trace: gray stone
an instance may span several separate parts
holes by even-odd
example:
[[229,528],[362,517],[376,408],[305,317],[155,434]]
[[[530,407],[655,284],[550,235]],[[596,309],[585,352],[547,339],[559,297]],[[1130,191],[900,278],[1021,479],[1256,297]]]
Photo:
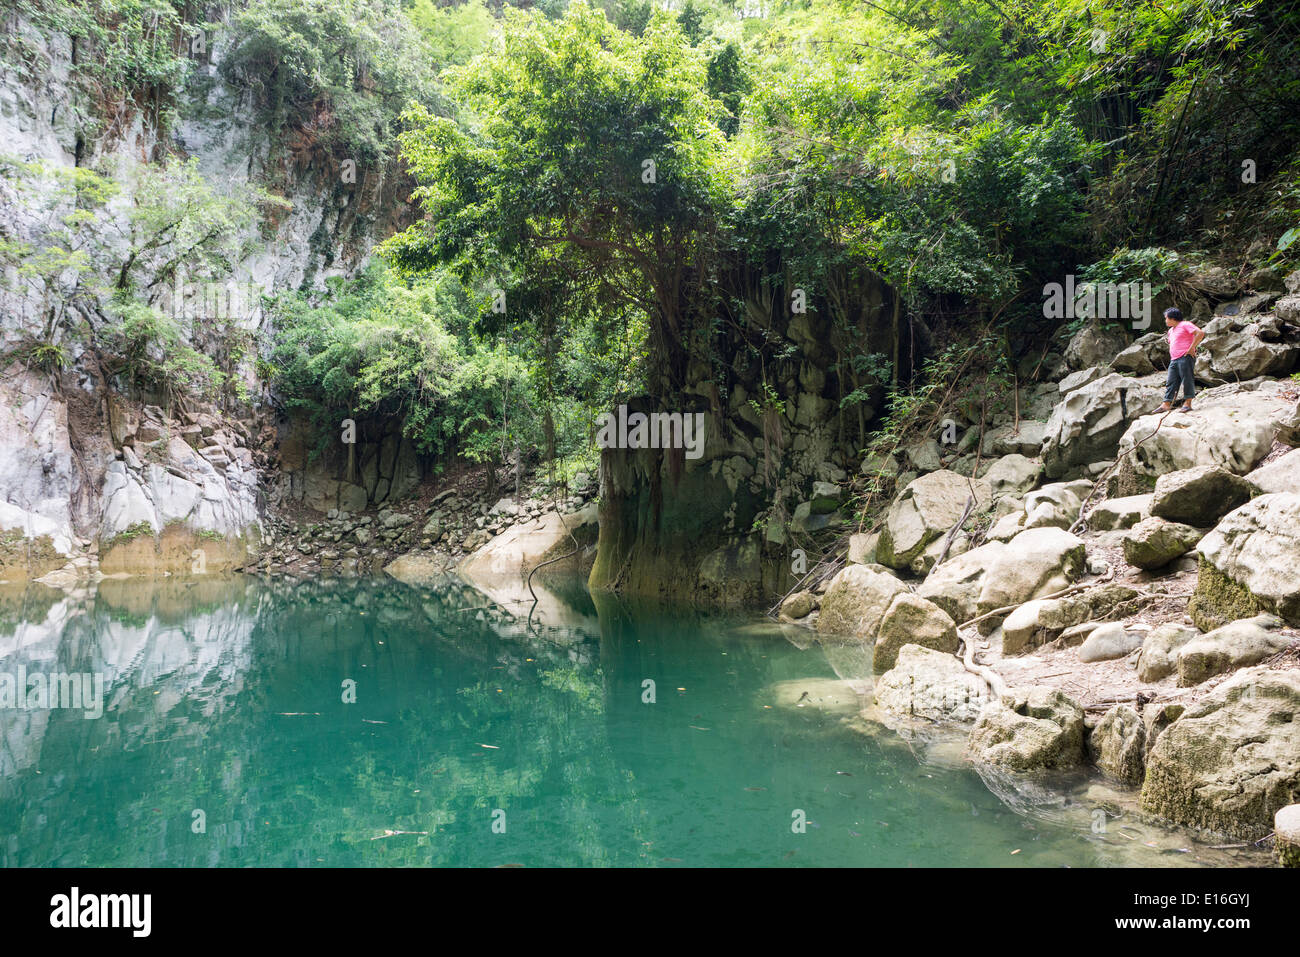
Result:
[[957,651],[959,641],[954,623],[949,615],[933,603],[905,590],[894,597],[881,622],[876,636],[873,654],[873,669],[876,674],[882,674],[894,666],[900,648],[905,644],[912,644],[952,654]]
[[1206,695],[1160,734],[1148,756],[1141,801],[1143,810],[1175,824],[1255,839],[1269,833],[1277,810],[1290,804],[1300,791],[1300,670],[1273,670],[1260,666],[1242,670]]
[[1157,518],[1146,518],[1128,530],[1121,543],[1126,561],[1133,566],[1146,570],[1154,570],[1162,568],[1193,549],[1202,538],[1203,533],[1194,527]]
[[1138,679],[1144,682],[1152,683],[1174,674],[1177,669],[1177,654],[1182,647],[1202,634],[1194,627],[1173,622],[1160,625],[1151,632],[1143,643],[1137,664]]
[[1080,648],[1078,654],[1080,661],[1091,662],[1110,660],[1127,656],[1142,647],[1143,639],[1139,633],[1129,631],[1120,623],[1112,622],[1100,625],[1090,633]]
[[1146,729],[1142,718],[1130,705],[1117,705],[1105,713],[1088,738],[1088,755],[1105,776],[1130,785],[1140,784],[1144,774]]
[[1188,641],[1177,652],[1178,685],[1184,687],[1198,684],[1213,676],[1255,664],[1287,647],[1291,639],[1276,630],[1280,622],[1271,616],[1261,615],[1254,618],[1235,621]]
[[898,650],[896,665],[875,681],[874,694],[876,706],[886,712],[897,716],[935,721],[971,722],[975,720],[989,700],[987,687],[982,679],[966,670],[958,659],[951,654],[912,644],[905,644]]
[[1246,480],[1216,465],[1208,465],[1167,473],[1157,477],[1150,510],[1153,516],[1196,527],[1208,527],[1214,525],[1222,516],[1250,500],[1252,489]]
[[969,737],[967,748],[974,760],[1016,771],[1028,771],[1046,768],[1068,768],[1078,765],[1083,758],[1084,720],[1082,710],[1059,690],[1043,687],[1016,689],[999,702],[991,704],[982,711]]

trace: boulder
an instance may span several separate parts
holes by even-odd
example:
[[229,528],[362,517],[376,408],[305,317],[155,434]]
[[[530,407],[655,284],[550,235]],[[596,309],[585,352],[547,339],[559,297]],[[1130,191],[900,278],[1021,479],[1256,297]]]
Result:
[[1027,419],[1021,420],[1018,427],[1013,424],[1001,426],[986,433],[981,449],[983,456],[1003,456],[1016,454],[1028,457],[1037,457],[1046,436],[1047,422],[1038,420]]
[[1187,709],[1183,715],[1160,734],[1149,754],[1141,801],[1143,810],[1177,825],[1195,827],[1252,839],[1261,837],[1270,831],[1276,811],[1292,802],[1300,790],[1300,670],[1272,670],[1259,665],[1237,673]]
[[1300,447],[1300,400],[1281,414],[1278,420],[1278,426],[1275,440],[1293,448]]
[[1073,335],[1066,347],[1064,355],[1065,361],[1071,369],[1080,370],[1107,363],[1128,345],[1128,337],[1123,330],[1114,325],[1105,325],[1093,319]]
[[[1022,532],[1009,542],[989,542],[938,567],[917,590],[917,594],[934,602],[959,624],[998,608],[1020,604],[1066,587],[1080,575],[1083,569],[1085,544],[1075,536],[1057,528],[1040,528]],[[986,633],[996,627],[996,619],[988,619],[979,626]]]
[[1087,748],[1089,757],[1106,776],[1129,785],[1141,784],[1145,768],[1146,730],[1143,718],[1130,705],[1117,705],[1106,712],[1088,737]]
[[[1025,602],[1003,622],[1002,649],[1004,655],[1016,654],[1061,638],[1077,627],[1114,613],[1120,604],[1135,597],[1138,593],[1131,587],[1113,582],[1087,589],[1059,599],[1044,599]],[[1085,635],[1078,631],[1075,641],[1081,641]],[[1097,622],[1089,632],[1100,626]]]
[[937,721],[973,722],[990,699],[984,680],[966,670],[960,661],[951,654],[912,644],[904,644],[898,651],[896,664],[876,680],[874,688],[875,703],[878,708],[895,715]]
[[1118,372],[1139,375],[1148,375],[1158,370],[1149,356],[1146,348],[1141,343],[1134,343],[1119,353],[1112,362],[1113,369]]
[[1152,495],[1136,495],[1105,500],[1097,505],[1088,515],[1088,527],[1095,531],[1102,531],[1126,529],[1133,527],[1149,515],[1152,499]]
[[1024,530],[1026,516],[1023,509],[1007,514],[996,520],[984,535],[988,541],[1003,542],[1008,542]]
[[1265,493],[1282,493],[1300,490],[1300,449],[1293,449],[1271,462],[1255,469],[1246,476],[1246,480],[1256,488]]
[[1232,622],[1193,639],[1182,645],[1177,654],[1178,685],[1184,687],[1196,685],[1213,676],[1256,664],[1286,648],[1292,640],[1277,630],[1281,622],[1269,615],[1261,615],[1253,618]]
[[1180,649],[1201,634],[1195,627],[1172,622],[1160,625],[1151,632],[1143,643],[1137,663],[1138,680],[1148,683],[1154,683],[1174,673],[1177,669],[1177,656]]
[[941,452],[940,446],[937,440],[930,438],[919,441],[908,447],[905,451],[905,459],[912,470],[923,473],[936,471],[942,469]]
[[1061,482],[1049,484],[1025,496],[1024,505],[1026,517],[1024,524],[1025,529],[1045,527],[1069,528],[1079,516],[1084,500],[1092,490],[1092,483],[1086,480],[1077,480],[1072,482]]
[[896,596],[908,591],[907,586],[891,575],[872,570],[865,565],[848,565],[836,575],[822,600],[817,629],[820,634],[848,636],[865,641],[873,641],[886,612]]
[[948,614],[931,602],[905,590],[895,596],[879,626],[873,653],[873,671],[879,675],[894,667],[899,649],[906,644],[916,645],[952,654],[957,652],[959,641],[954,622]]
[[999,558],[1007,546],[1000,542],[990,542],[935,567],[917,589],[916,594],[933,602],[945,611],[958,624],[975,617],[980,593],[988,567]]
[[791,620],[797,620],[807,617],[815,607],[814,597],[811,591],[806,589],[797,592],[786,599],[781,605],[780,614],[784,617]]
[[856,564],[875,564],[879,537],[879,532],[851,534],[849,541],[847,561]]
[[811,513],[816,514],[828,514],[838,509],[843,497],[843,493],[840,486],[827,482],[818,481],[813,484],[813,494],[810,501]]
[[974,760],[1014,771],[1028,771],[1046,768],[1068,768],[1078,765],[1083,760],[1084,717],[1081,709],[1060,691],[1044,687],[1033,687],[1026,690],[1018,689],[989,705],[982,711],[968,739],[967,750]]
[[1239,476],[1251,471],[1270,451],[1286,407],[1279,395],[1286,386],[1262,379],[1206,390],[1195,397],[1194,412],[1144,415],[1132,422],[1119,441],[1119,454],[1128,454],[1134,473],[1152,478],[1171,472],[1203,466],[1218,466]]
[[1266,609],[1294,625],[1300,625],[1300,510],[1300,493],[1271,493],[1257,497],[1224,517],[1199,543],[1200,560],[1197,587],[1188,609],[1203,631]]
[[1020,454],[1012,453],[997,459],[989,465],[981,477],[989,484],[993,496],[997,497],[1011,493],[1022,493],[1033,489],[1037,483],[1042,472],[1042,466],[1040,462]]
[[1072,372],[1061,379],[1058,384],[1058,391],[1063,394],[1070,392],[1105,376],[1111,371],[1107,365],[1096,365],[1076,372]]
[[[1004,546],[988,567],[982,581],[976,610],[981,615],[999,608],[1011,606],[1064,589],[1082,574],[1085,560],[1085,544],[1074,535],[1056,528],[1038,528],[1022,532]],[[986,634],[996,626],[996,619],[981,623],[981,631]]]
[[1112,373],[1069,392],[1054,408],[1048,420],[1042,457],[1047,478],[1060,478],[1093,462],[1115,457],[1117,446],[1134,418],[1150,412],[1159,406],[1163,398],[1162,393],[1132,378]]
[[991,488],[985,480],[966,478],[947,470],[940,470],[920,477],[909,483],[890,506],[877,548],[877,560],[888,567],[904,569],[923,553],[927,545],[944,536],[961,517],[968,497],[975,495],[974,513],[980,510],[991,500]]
[[1197,377],[1205,381],[1229,382],[1246,380],[1261,376],[1284,376],[1293,371],[1300,356],[1300,329],[1276,316],[1220,315],[1205,326],[1206,338],[1199,349],[1195,363]]
[[1202,538],[1203,532],[1191,526],[1152,517],[1144,519],[1127,531],[1122,540],[1122,547],[1126,562],[1140,569],[1151,570],[1162,568],[1193,549]]
[[1250,500],[1253,491],[1249,482],[1217,465],[1208,465],[1166,473],[1157,478],[1151,502],[1151,515],[1187,525],[1205,528],[1214,525],[1222,516]]
[[1079,661],[1092,662],[1111,660],[1124,657],[1141,648],[1143,643],[1143,635],[1128,630],[1121,624],[1114,621],[1100,625],[1090,633],[1079,649]]

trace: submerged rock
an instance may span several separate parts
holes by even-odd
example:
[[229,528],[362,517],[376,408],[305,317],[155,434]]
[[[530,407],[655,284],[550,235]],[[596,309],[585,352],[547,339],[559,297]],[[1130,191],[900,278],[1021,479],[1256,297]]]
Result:
[[1143,810],[1177,824],[1252,838],[1267,834],[1277,810],[1291,803],[1300,789],[1300,671],[1254,667],[1239,672],[1191,707],[1161,734],[1149,754],[1141,801]]

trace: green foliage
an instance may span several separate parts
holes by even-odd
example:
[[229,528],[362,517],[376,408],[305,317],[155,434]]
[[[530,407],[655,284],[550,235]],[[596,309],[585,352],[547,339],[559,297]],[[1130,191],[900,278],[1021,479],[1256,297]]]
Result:
[[184,396],[213,400],[217,398],[227,377],[211,357],[187,344],[181,323],[153,307],[127,297],[120,297],[111,306],[116,322],[102,332],[103,346],[114,354],[118,370],[126,375],[132,387],[141,385],[158,392],[169,402]]
[[[397,0],[251,0],[232,17],[231,48],[220,66],[228,81],[250,91],[259,107],[266,128],[283,134],[283,144],[300,150],[319,145],[327,154],[365,164],[389,159],[401,111],[411,99],[431,103],[433,90],[427,67],[430,57],[420,30],[412,30]],[[415,13],[437,33],[437,23],[419,6]]]

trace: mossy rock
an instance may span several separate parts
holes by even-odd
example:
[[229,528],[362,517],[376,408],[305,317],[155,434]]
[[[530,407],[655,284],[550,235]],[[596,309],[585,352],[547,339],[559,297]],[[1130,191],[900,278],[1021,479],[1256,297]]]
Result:
[[1211,631],[1233,621],[1252,617],[1267,609],[1247,588],[1226,575],[1202,557],[1198,564],[1198,579],[1195,591],[1189,602],[1188,611],[1197,627],[1203,632]]

